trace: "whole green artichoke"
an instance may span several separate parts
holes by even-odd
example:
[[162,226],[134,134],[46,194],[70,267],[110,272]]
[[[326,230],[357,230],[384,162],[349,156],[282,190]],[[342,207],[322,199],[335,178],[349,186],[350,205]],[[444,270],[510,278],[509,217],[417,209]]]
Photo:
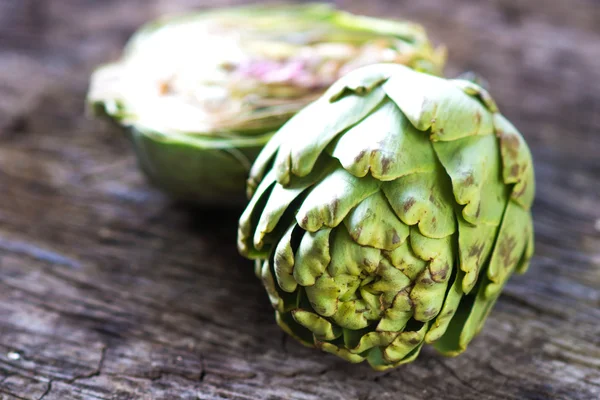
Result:
[[132,141],[141,167],[156,185],[177,198],[188,201],[214,204],[245,203],[244,188],[249,169],[256,156],[275,131],[300,109],[321,95],[338,78],[358,67],[379,62],[395,62],[433,74],[440,74],[445,60],[444,48],[434,49],[421,26],[411,23],[370,18],[339,11],[326,4],[250,6],[216,10],[157,21],[149,24],[136,33],[127,46],[121,60],[100,68],[93,73],[88,100],[96,113],[108,116],[125,128]]
[[301,111],[278,131],[254,163],[249,180],[250,203],[239,221],[238,247],[243,255],[256,260],[256,267],[276,311],[277,322],[287,332],[304,343],[331,352],[351,362],[367,361],[378,371],[415,360],[424,343],[430,343],[443,354],[454,355],[461,353],[481,327],[511,273],[525,271],[533,251],[533,232],[530,208],[534,195],[534,173],[530,152],[520,133],[500,113],[487,91],[467,80],[447,80],[414,71],[401,65],[381,64],[357,69],[335,83],[323,96]]

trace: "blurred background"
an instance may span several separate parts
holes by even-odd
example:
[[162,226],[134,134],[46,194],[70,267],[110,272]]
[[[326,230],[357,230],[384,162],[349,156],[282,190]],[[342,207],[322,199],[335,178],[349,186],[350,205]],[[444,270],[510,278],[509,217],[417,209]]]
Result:
[[522,132],[534,153],[538,194],[533,210],[536,232],[536,254],[528,274],[511,280],[481,334],[462,357],[444,360],[429,349],[413,365],[381,375],[364,366],[353,366],[287,340],[274,323],[271,307],[248,262],[234,252],[237,213],[190,214],[150,187],[140,175],[127,142],[106,122],[85,118],[84,101],[91,71],[98,65],[118,58],[127,39],[141,24],[160,15],[250,2],[213,0],[0,0],[0,399],[174,399],[279,399],[397,399],[400,392],[408,399],[431,398],[464,399],[600,399],[600,6],[598,0],[347,0],[334,3],[354,13],[413,20],[425,26],[432,42],[448,46],[448,77],[472,70],[485,78],[500,109]]
[[[454,76],[465,70],[475,71],[485,76],[504,113],[532,140],[550,145],[568,129],[588,134],[582,140],[598,149],[591,133],[598,125],[598,99],[593,96],[600,91],[600,50],[597,34],[600,10],[596,0],[548,1],[493,0],[485,3],[468,0],[381,0],[363,1],[339,0],[332,3],[353,12],[381,16],[411,19],[424,25],[435,43],[446,43],[450,50],[447,76]],[[89,72],[98,64],[117,59],[126,40],[141,24],[160,15],[213,6],[228,6],[252,1],[150,0],[106,0],[101,2],[80,0],[43,1],[37,0],[0,0],[0,38],[2,86],[0,124],[10,124],[13,117],[30,109],[36,95],[50,85],[59,85],[59,80],[67,80],[70,86],[84,92]],[[544,124],[542,136],[537,120],[548,115],[561,116]],[[563,143],[574,154],[582,142]],[[582,112],[588,112],[591,118],[580,118]],[[563,113],[571,107],[578,113]]]

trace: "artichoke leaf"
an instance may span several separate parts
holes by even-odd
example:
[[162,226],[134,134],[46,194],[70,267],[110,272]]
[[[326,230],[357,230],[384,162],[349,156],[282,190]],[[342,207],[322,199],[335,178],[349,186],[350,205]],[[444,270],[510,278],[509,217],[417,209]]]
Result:
[[497,140],[494,135],[486,135],[482,136],[473,136],[452,141],[436,142],[432,145],[452,182],[453,193],[457,203],[462,206],[462,216],[468,222],[475,225],[486,224],[498,226],[501,220],[509,193],[506,185],[499,179],[501,172],[501,164]]
[[377,269],[381,259],[381,251],[375,247],[362,246],[353,241],[346,229],[336,229],[331,247],[332,260],[328,267],[329,273],[334,276],[346,274],[358,277],[363,277],[373,273]]
[[271,163],[275,156],[281,144],[286,139],[285,134],[280,131],[274,134],[261,150],[250,169],[249,176],[247,180],[247,195],[249,199],[251,199],[260,183],[266,178],[266,174],[273,172],[269,168]]
[[423,235],[433,238],[442,238],[453,234],[457,228],[454,213],[454,201],[451,194],[451,185],[441,165],[438,165],[435,171],[431,172],[416,173],[401,177],[393,181],[382,183],[382,190],[396,215],[407,225],[418,225],[420,231]]
[[314,285],[305,287],[306,293],[311,305],[315,312],[324,317],[332,317],[338,310],[338,306],[342,300],[340,299],[351,293],[350,299],[355,298],[354,294],[360,285],[360,281],[357,277],[349,275],[342,275],[332,276],[326,272],[316,280]]
[[526,247],[524,256],[517,267],[516,272],[522,274],[526,272],[529,266],[530,260],[534,253],[534,245],[535,247],[534,238],[534,234],[532,217],[529,215],[531,229],[529,229],[529,236]]
[[[305,176],[311,172],[317,160],[327,145],[340,133],[361,120],[372,112],[384,98],[384,92],[378,87],[363,96],[346,96],[331,104],[325,97],[310,104],[292,118],[278,132],[287,139],[280,144],[274,163],[274,169],[276,173],[278,182],[285,186],[290,182],[292,175],[299,176]],[[336,114],[336,118],[329,117]]]
[[440,339],[445,333],[458,308],[460,302],[464,294],[465,294],[462,288],[462,283],[465,275],[463,271],[458,270],[454,280],[446,296],[441,310],[434,321],[432,323],[430,329],[427,333],[425,339],[425,343],[433,343]]
[[532,228],[528,222],[523,226],[523,221],[530,221],[529,214],[514,202],[509,201],[489,264],[487,274],[481,274],[477,287],[477,292],[462,297],[455,315],[450,322],[446,331],[434,345],[438,350],[444,354],[453,356],[463,352],[473,338],[481,328],[484,321],[499,296],[501,290],[510,276],[527,253],[526,245],[530,236],[528,230]]
[[[278,183],[274,185],[255,228],[254,241],[254,247],[259,250],[264,246],[265,237],[272,232],[277,226],[281,218],[288,209],[291,204],[303,193],[335,168],[335,163],[327,162],[323,161],[318,164],[319,168],[315,169],[311,174],[301,178],[294,179],[293,184],[285,187]],[[269,179],[272,176],[270,172]]]
[[386,251],[382,253],[384,257],[390,261],[394,266],[404,273],[409,278],[414,281],[417,277],[425,268],[427,264],[427,260],[422,259],[416,255],[410,245],[409,241],[404,241],[401,246],[390,252]]
[[387,346],[383,352],[384,358],[391,363],[399,362],[410,354],[414,350],[423,344],[425,335],[430,324],[425,323],[416,331],[407,331],[401,332],[389,346]]
[[259,204],[267,201],[267,197],[275,184],[276,184],[274,171],[270,171],[261,182],[246,208],[240,217],[238,227],[238,249],[242,255],[253,258],[260,258],[265,253],[256,248],[252,239],[255,234],[255,230],[262,207],[258,207]]
[[463,290],[468,294],[476,283],[479,272],[483,265],[487,260],[495,239],[510,193],[510,188],[500,179],[501,173],[501,165],[500,154],[496,137],[492,135],[473,136],[450,142],[434,142],[434,147],[441,162],[452,181],[454,195],[457,203],[464,206],[461,213],[457,215],[459,234],[459,245],[460,267],[466,274],[463,284]]
[[291,312],[296,322],[308,329],[314,334],[316,339],[321,340],[333,340],[339,337],[342,333],[341,329],[337,328],[326,319],[314,313],[304,310],[298,309]]
[[379,190],[379,183],[374,179],[369,177],[357,178],[347,172],[343,168],[338,168],[323,179],[316,185],[312,188],[310,192],[304,200],[296,216],[299,225],[304,229],[308,231],[314,232],[323,227],[337,227],[354,207],[365,199]]
[[364,200],[349,212],[344,221],[344,223],[352,239],[361,246],[369,246],[379,249],[391,251],[400,246],[405,241],[409,234],[409,227],[400,220],[394,213],[381,191],[379,191]]
[[352,300],[339,302],[337,312],[330,318],[339,326],[343,328],[355,330],[366,328],[370,324],[370,320],[376,319],[379,313],[375,310],[371,309],[366,301],[362,299],[356,299]]
[[494,130],[492,115],[483,104],[450,82],[440,78],[424,74],[414,75],[410,69],[399,66],[398,70],[403,69],[402,73],[396,73],[383,84],[383,88],[388,96],[393,100],[416,128],[422,131],[431,130],[431,139],[435,141],[451,141],[467,136],[493,134]]
[[369,364],[374,370],[379,371],[383,371],[391,369],[403,364],[409,363],[415,360],[418,356],[422,347],[423,343],[422,343],[409,352],[407,356],[399,361],[391,363],[386,359],[382,350],[382,347],[378,347],[371,349],[368,353],[367,360]]
[[303,236],[298,249],[295,255],[295,263],[293,271],[293,276],[297,283],[302,286],[309,286],[314,285],[318,277],[321,276],[331,261],[330,246],[330,239],[331,229],[324,229],[314,232],[305,232]]
[[276,322],[283,331],[300,342],[302,345],[309,347],[314,347],[315,343],[314,337],[311,331],[296,322],[292,316],[291,312],[281,313],[279,311],[275,311],[275,316]]
[[294,229],[298,229],[297,225],[294,221],[284,234],[277,245],[273,256],[274,272],[277,283],[282,290],[291,294],[297,288],[298,284],[293,275],[294,265],[295,261],[292,246],[292,237]]
[[[388,99],[384,102],[367,117],[349,129],[329,146],[328,150],[331,155],[339,160],[346,170],[357,177],[362,177],[370,173],[375,178],[382,181],[390,181],[402,176],[418,172],[432,172],[436,166],[435,156],[427,135],[416,129],[393,102]],[[366,137],[370,138],[367,142]]]
[[375,272],[376,276],[373,281],[363,286],[363,289],[368,292],[374,294],[380,294],[380,304],[379,308],[386,308],[391,306],[396,297],[397,293],[411,286],[412,282],[403,272],[396,268],[386,259],[382,259],[379,264],[378,268]]
[[453,263],[455,258],[453,246],[453,238],[450,236],[440,239],[432,239],[420,234],[417,229],[411,228],[410,244],[416,255],[423,259],[428,261],[427,267],[423,270],[417,278],[410,294],[410,297],[414,307],[414,319],[418,321],[426,322],[436,317],[439,313],[442,307],[449,279],[452,271]]
[[393,300],[392,305],[383,312],[382,317],[377,326],[376,330],[379,331],[401,332],[413,315],[413,306],[412,301],[410,298],[410,288],[407,288],[400,291]]
[[502,173],[505,184],[515,183],[516,185],[511,197],[523,207],[527,210],[531,207],[535,190],[535,185],[531,153],[521,134],[517,130],[504,116],[497,114],[494,121],[496,130],[496,134],[499,138],[503,169]]
[[280,295],[268,261],[263,261],[261,269],[261,279],[268,295],[270,301],[274,309],[279,312],[285,312],[286,306],[284,300]]
[[481,101],[485,106],[489,112],[493,113],[497,113],[499,111],[497,105],[487,90],[480,85],[477,81],[462,79],[454,79],[450,81],[450,82],[462,90],[468,95],[475,97]]
[[265,243],[265,237],[276,228],[281,218],[289,207],[290,203],[298,197],[306,188],[300,187],[292,189],[285,188],[280,185],[281,184],[275,183],[256,226],[254,233],[253,244],[256,249],[262,249]]
[[475,226],[467,222],[458,215],[458,232],[460,268],[465,274],[462,280],[462,290],[468,294],[473,288],[477,282],[480,272],[489,260],[489,256],[495,243],[499,226],[489,225],[483,224]]
[[343,98],[346,94],[361,95],[365,95],[379,86],[395,71],[396,64],[382,64],[374,68],[365,67],[359,68],[347,74],[341,79],[334,83],[325,93],[323,97],[331,102],[335,102]]
[[358,354],[354,354],[349,350],[342,347],[337,346],[331,343],[326,342],[316,341],[315,346],[328,353],[333,354],[351,363],[359,363],[364,361],[365,357]]
[[489,279],[493,282],[486,290],[490,293],[500,290],[503,285],[515,268],[521,257],[524,252],[528,255],[531,250],[527,244],[530,242],[533,229],[531,215],[519,205],[511,201],[508,204],[498,235],[497,241],[491,256],[487,273]]
[[512,274],[527,256],[528,251],[527,244],[531,236],[532,225],[531,214],[526,211],[511,201],[508,206],[500,228],[497,242],[493,251],[488,270],[487,279],[483,279],[472,309],[461,332],[459,345],[461,349],[465,349],[468,344],[480,330],[492,307],[498,298],[502,289]]
[[[392,343],[399,334],[398,332],[380,331],[373,331],[361,336],[358,344],[354,347],[351,347],[347,342],[346,344],[351,352],[355,354],[359,354],[371,349],[375,347],[385,347]],[[349,330],[345,330],[346,333]]]

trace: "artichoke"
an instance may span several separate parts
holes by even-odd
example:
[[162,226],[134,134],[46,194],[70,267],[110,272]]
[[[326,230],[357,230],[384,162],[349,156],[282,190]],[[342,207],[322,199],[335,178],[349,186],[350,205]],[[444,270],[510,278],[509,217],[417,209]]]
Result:
[[121,61],[98,68],[92,76],[88,100],[94,113],[107,116],[124,127],[132,142],[142,169],[156,185],[177,198],[189,201],[224,204],[245,202],[244,189],[249,168],[259,152],[275,131],[300,109],[321,95],[338,78],[361,66],[381,62],[400,63],[433,74],[440,74],[445,57],[444,48],[434,49],[420,26],[412,23],[375,19],[339,11],[326,4],[254,6],[217,10],[161,20],[149,24],[136,33],[126,47]]
[[267,291],[279,325],[297,340],[356,363],[366,360],[374,369],[383,370],[414,360],[425,342],[447,355],[460,354],[479,331],[511,273],[525,271],[533,251],[533,233],[530,209],[534,195],[534,173],[530,151],[516,128],[498,112],[496,104],[485,90],[469,80],[448,80],[420,73],[400,65],[380,64],[357,69],[336,82],[323,96],[303,109],[277,132],[258,157],[251,170],[248,189],[252,199],[240,219],[237,245],[244,256],[256,260],[256,271]]

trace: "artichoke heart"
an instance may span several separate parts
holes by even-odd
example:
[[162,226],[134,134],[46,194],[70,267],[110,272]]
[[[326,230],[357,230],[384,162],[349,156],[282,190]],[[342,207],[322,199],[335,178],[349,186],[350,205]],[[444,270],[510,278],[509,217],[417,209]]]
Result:
[[97,69],[92,76],[88,99],[91,109],[97,114],[109,117],[125,129],[132,142],[141,168],[155,185],[176,198],[186,201],[213,204],[241,204],[245,201],[244,188],[250,166],[262,148],[276,131],[298,111],[317,98],[336,80],[356,68],[379,62],[399,63],[432,74],[440,74],[445,60],[445,49],[431,46],[422,27],[413,23],[358,16],[337,10],[326,4],[251,6],[214,10],[158,20],[143,27],[131,38],[120,60]]
[[334,83],[325,94],[295,115],[273,137],[251,168],[248,189],[251,199],[239,222],[238,247],[243,256],[256,260],[257,272],[267,291],[280,326],[303,343],[337,355],[353,363],[365,361],[380,371],[414,360],[425,342],[446,355],[459,355],[478,332],[512,272],[524,272],[533,253],[533,230],[530,209],[534,195],[534,173],[530,151],[520,133],[499,111],[486,89],[466,80],[448,80],[389,63],[366,66],[353,71]]

